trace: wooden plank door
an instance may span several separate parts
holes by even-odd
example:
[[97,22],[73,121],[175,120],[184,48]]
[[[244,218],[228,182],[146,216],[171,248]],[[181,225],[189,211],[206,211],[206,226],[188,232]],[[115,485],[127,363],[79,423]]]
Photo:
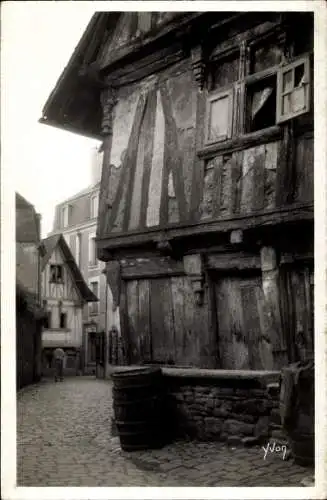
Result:
[[150,299],[151,310],[150,314],[151,318],[151,333],[152,355],[152,361],[165,364],[174,364],[176,358],[175,339],[175,330],[172,300],[172,293],[170,281],[169,279],[152,279],[150,285],[150,290],[151,294]]
[[255,370],[272,369],[273,365],[272,347],[266,333],[268,325],[267,314],[265,310],[265,304],[260,277],[228,277],[217,280],[215,285],[216,297],[217,325],[220,363],[222,369],[251,369]]

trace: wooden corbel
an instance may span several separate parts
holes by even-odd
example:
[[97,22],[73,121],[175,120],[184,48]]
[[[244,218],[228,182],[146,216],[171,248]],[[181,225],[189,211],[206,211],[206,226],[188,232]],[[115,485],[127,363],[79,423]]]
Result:
[[205,277],[203,269],[203,262],[201,254],[185,255],[183,261],[185,274],[189,277],[191,283],[195,298],[196,303],[199,307],[203,305],[204,293],[204,287]]
[[117,97],[117,92],[116,88],[110,86],[101,92],[101,103],[103,115],[101,126],[101,132],[103,136],[112,135],[113,127],[113,111],[116,104],[118,100]]
[[160,254],[167,256],[171,256],[173,252],[172,246],[167,238],[164,234],[159,234],[154,240],[155,245],[156,243],[156,247]]
[[120,302],[121,277],[121,267],[119,261],[110,261],[106,263],[106,267],[103,272],[106,276],[107,286],[110,286],[111,291],[113,299],[113,308],[114,310],[119,306]]
[[201,91],[203,89],[205,78],[205,73],[206,65],[202,45],[195,46],[191,50],[191,65],[195,81],[196,81]]

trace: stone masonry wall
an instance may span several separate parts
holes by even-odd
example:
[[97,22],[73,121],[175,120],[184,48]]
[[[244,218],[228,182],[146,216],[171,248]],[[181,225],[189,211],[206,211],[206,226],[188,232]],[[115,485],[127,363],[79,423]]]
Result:
[[231,444],[239,444],[250,445],[265,441],[271,437],[277,425],[275,416],[278,411],[279,399],[278,372],[252,372],[209,370],[195,370],[163,369],[167,394],[167,406],[175,437],[195,439],[202,441],[226,441]]

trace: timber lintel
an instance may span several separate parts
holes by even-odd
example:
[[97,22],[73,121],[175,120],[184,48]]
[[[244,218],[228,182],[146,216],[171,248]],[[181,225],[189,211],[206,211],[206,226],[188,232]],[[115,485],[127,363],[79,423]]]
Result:
[[[235,230],[260,230],[264,228],[305,221],[313,221],[314,217],[314,207],[312,203],[307,204],[298,204],[271,210],[259,211],[250,215],[235,216],[231,218],[217,219],[202,222],[177,224],[164,227],[165,240],[174,248],[174,241],[179,241],[184,238],[229,232]],[[101,260],[109,260],[112,250],[135,247],[157,243],[162,240],[163,227],[158,227],[157,229],[111,234],[106,237],[97,239],[98,257]]]

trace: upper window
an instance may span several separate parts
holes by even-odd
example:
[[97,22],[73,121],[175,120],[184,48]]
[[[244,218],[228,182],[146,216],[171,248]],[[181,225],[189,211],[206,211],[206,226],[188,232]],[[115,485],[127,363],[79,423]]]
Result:
[[224,92],[216,93],[210,95],[207,102],[206,138],[206,142],[210,143],[224,140],[231,137],[232,127],[232,115],[233,93],[233,88]]
[[98,194],[91,196],[91,218],[96,218],[98,215],[98,206],[99,196]]
[[81,266],[81,233],[78,233],[76,236],[76,242],[75,255],[75,259],[78,266]]
[[90,266],[94,266],[97,265],[96,250],[96,238],[95,234],[91,234],[89,237],[89,264]]
[[283,58],[283,50],[281,46],[273,41],[268,41],[262,45],[254,47],[253,48],[250,60],[250,73],[256,73],[265,70],[269,68],[280,64]]
[[278,96],[277,107],[277,117],[279,123],[295,117],[309,111],[310,101],[310,65],[309,58],[302,58],[284,67],[278,72],[277,89]]
[[55,283],[62,283],[63,281],[63,266],[61,265],[50,265],[50,282]]
[[62,207],[61,215],[62,219],[62,227],[67,227],[70,223],[71,218],[72,214],[72,206],[70,205],[66,205]]
[[309,111],[310,105],[310,89],[311,81],[310,60],[308,55],[297,59],[288,64],[283,64],[284,58],[282,44],[270,37],[264,40],[252,42],[247,45],[243,42],[242,47],[242,56],[229,55],[222,58],[213,60],[208,66],[207,95],[205,127],[205,144],[211,144],[229,139],[236,133],[245,134],[262,130],[294,118]]
[[246,97],[245,132],[247,133],[252,132],[275,125],[276,121],[276,76],[271,76],[273,77],[264,78],[246,86]]
[[209,84],[210,90],[220,89],[227,86],[232,84],[238,80],[239,74],[239,56],[234,54],[225,57],[219,61],[215,61],[211,64],[210,71],[210,82]]

